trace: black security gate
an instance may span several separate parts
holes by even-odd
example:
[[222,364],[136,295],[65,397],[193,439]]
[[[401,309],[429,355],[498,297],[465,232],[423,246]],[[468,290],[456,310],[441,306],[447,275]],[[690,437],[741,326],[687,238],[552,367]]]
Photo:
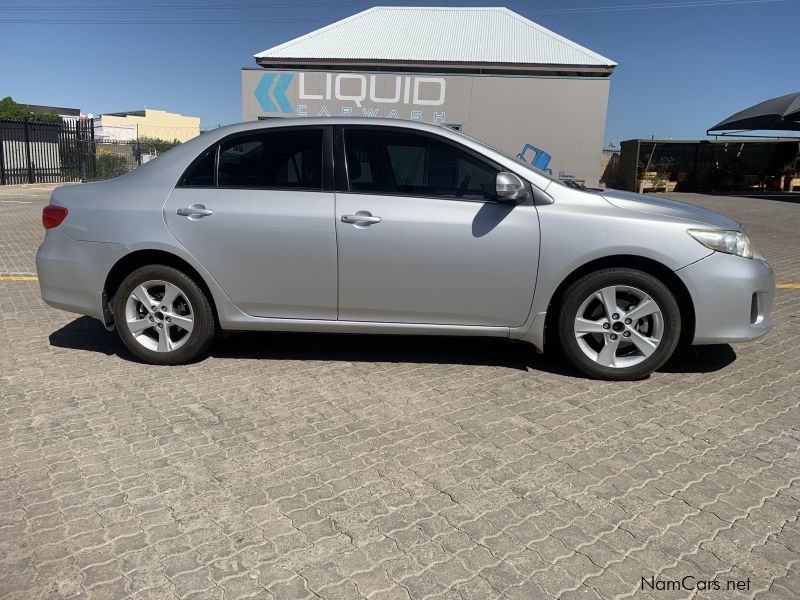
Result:
[[93,120],[86,120],[47,122],[31,120],[16,120],[0,119],[0,185],[77,181],[82,181],[95,178],[96,164]]

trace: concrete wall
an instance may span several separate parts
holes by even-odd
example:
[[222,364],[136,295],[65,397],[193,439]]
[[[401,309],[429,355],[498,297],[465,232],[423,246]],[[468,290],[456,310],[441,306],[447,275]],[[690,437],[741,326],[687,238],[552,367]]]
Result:
[[176,139],[183,142],[199,135],[200,131],[200,117],[186,116],[161,110],[145,109],[145,116],[130,115],[124,116],[102,115],[96,125],[109,133],[109,137],[121,139],[135,139],[136,135],[130,138],[123,136],[111,135],[111,132],[118,132],[132,129],[140,137],[150,137],[162,139],[169,141]]
[[388,117],[460,125],[462,132],[514,156],[528,143],[553,155],[550,166],[554,174],[564,173],[586,181],[589,186],[598,184],[609,87],[609,78],[504,76],[494,75],[450,75],[372,72],[280,71],[257,69],[242,69],[243,120],[247,121],[265,117],[346,116]]

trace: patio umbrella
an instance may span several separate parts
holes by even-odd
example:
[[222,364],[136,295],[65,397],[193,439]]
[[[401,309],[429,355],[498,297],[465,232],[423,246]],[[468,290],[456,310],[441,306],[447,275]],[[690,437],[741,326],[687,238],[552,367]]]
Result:
[[729,117],[708,130],[706,135],[715,135],[711,132],[728,131],[774,130],[779,131],[800,131],[800,92],[790,94],[771,99],[748,108]]

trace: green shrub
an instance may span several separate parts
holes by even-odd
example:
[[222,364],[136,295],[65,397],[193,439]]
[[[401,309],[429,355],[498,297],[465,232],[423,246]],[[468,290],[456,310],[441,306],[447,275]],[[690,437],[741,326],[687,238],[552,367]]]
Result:
[[170,141],[158,138],[144,136],[140,136],[136,143],[140,152],[144,154],[154,154],[159,155],[176,146],[182,143],[176,139]]
[[109,179],[117,177],[127,172],[128,170],[125,158],[121,156],[110,154],[102,154],[96,158],[96,175],[97,179]]

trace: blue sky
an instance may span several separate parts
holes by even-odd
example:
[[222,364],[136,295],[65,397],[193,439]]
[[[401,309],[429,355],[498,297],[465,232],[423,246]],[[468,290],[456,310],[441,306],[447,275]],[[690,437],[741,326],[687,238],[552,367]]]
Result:
[[[553,9],[674,4],[680,0],[563,0],[488,2],[461,0],[358,3],[335,0],[236,0],[222,1],[152,0],[0,0],[0,97],[10,95],[20,102],[78,107],[94,114],[151,107],[200,116],[204,128],[241,120],[241,66],[254,66],[253,54],[376,4],[505,6],[620,63],[612,78],[605,140],[614,142],[635,137],[701,138],[707,128],[736,111],[770,97],[800,90],[797,58],[800,51],[800,0],[733,3],[745,0],[704,0],[712,5],[674,8],[551,13]],[[241,20],[235,24],[147,24],[143,22],[202,20]],[[44,23],[40,21],[78,20],[80,24]]]

